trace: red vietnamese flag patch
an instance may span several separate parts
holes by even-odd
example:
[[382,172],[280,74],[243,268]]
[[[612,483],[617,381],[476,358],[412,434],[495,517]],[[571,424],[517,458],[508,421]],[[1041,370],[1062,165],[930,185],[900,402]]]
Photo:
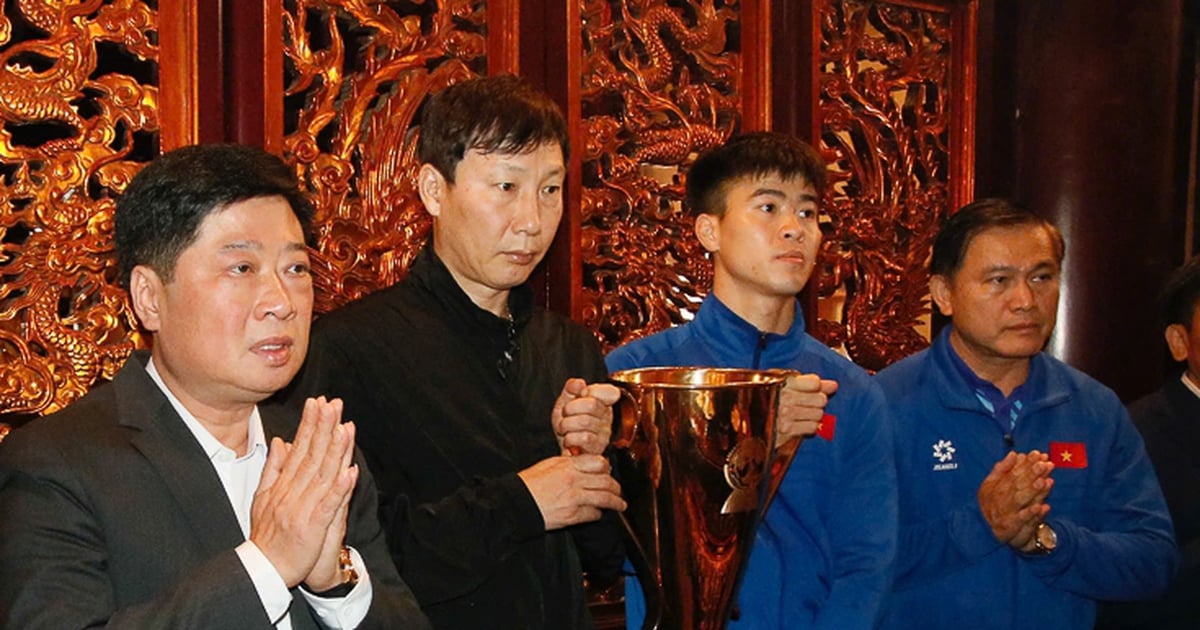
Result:
[[1087,456],[1085,444],[1081,442],[1052,442],[1050,444],[1050,459],[1056,468],[1075,468],[1079,469],[1087,467]]
[[836,416],[826,413],[819,422],[816,433],[820,437],[828,441],[833,441],[836,424]]

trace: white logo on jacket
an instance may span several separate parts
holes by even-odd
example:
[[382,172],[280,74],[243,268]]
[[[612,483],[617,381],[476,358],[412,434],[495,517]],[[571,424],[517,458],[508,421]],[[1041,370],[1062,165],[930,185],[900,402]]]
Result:
[[956,450],[951,440],[941,439],[932,446],[933,452],[933,457],[937,462],[933,467],[933,471],[953,470],[957,468],[958,464],[953,461]]

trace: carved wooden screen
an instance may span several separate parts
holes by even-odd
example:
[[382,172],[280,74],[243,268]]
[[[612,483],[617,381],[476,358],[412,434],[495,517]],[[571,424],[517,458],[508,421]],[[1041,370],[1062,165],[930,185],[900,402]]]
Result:
[[509,8],[508,2],[457,0],[445,2],[363,2],[359,0],[284,0],[283,5],[284,33],[284,150],[316,202],[318,227],[317,312],[323,312],[400,280],[427,237],[431,226],[415,192],[415,134],[412,122],[427,95],[463,78],[489,72],[487,21],[497,10]]
[[967,202],[972,195],[975,2],[894,2],[838,0],[819,4],[820,43],[819,61],[821,148],[830,162],[830,190],[825,201],[831,219],[823,247],[821,272],[817,274],[820,317],[814,330],[830,345],[843,345],[854,362],[875,371],[929,344],[929,311],[927,262],[939,223],[948,213]]
[[758,19],[763,15],[757,2],[649,0],[643,3],[617,0],[581,0],[581,117],[579,143],[582,162],[581,228],[582,286],[580,317],[610,347],[687,320],[711,285],[711,270],[682,207],[683,185],[682,173],[698,153],[720,144],[741,127],[759,127],[758,110],[751,110],[752,125],[744,125],[746,103],[760,101],[763,64],[745,64],[746,58],[761,59]]
[[0,17],[0,234],[0,420],[53,411],[83,394],[100,378],[109,378],[140,341],[123,293],[116,285],[111,233],[114,200],[141,165],[156,155],[159,145],[157,2],[81,0],[74,2],[5,2]]
[[[812,325],[817,335],[869,369],[878,369],[928,344],[927,255],[940,218],[971,198],[972,124],[975,2],[824,0],[802,3],[814,33],[789,32],[794,25],[770,22],[766,4],[714,0],[625,2],[618,0],[581,0],[581,217],[582,297],[578,315],[610,347],[688,320],[709,288],[711,271],[681,206],[686,169],[698,152],[722,142],[735,132],[772,125],[766,102],[808,111],[808,99],[816,99],[820,146],[830,163],[831,186],[825,203],[829,216],[821,264],[814,278],[819,317]],[[817,95],[803,86],[771,85],[771,66],[811,63],[817,78]],[[795,46],[771,46],[771,37],[793,37]],[[797,8],[775,2],[772,6],[792,15]]]

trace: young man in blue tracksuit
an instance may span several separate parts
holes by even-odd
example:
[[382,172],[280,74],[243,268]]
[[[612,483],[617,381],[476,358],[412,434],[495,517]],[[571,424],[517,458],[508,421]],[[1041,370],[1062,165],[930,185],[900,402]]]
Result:
[[1116,395],[1098,382],[1041,352],[1055,324],[1064,244],[1060,233],[1048,222],[1003,200],[987,200],[968,205],[950,218],[935,241],[931,264],[931,297],[951,323],[929,348],[880,372],[876,380],[882,385],[895,426],[900,495],[900,533],[895,586],[884,617],[886,628],[1092,628],[1097,600],[1150,598],[1163,589],[1178,562],[1168,513],[1143,443]]
[[[816,151],[796,139],[768,132],[743,135],[700,157],[687,175],[687,200],[696,217],[695,233],[714,261],[713,289],[691,323],[622,346],[606,357],[609,370],[672,365],[749,368],[787,368],[806,374],[790,380],[781,397],[778,440],[804,439],[758,532],[737,599],[738,618],[729,627],[765,629],[800,628],[863,629],[875,626],[882,599],[889,589],[896,531],[896,495],[891,432],[881,391],[864,371],[805,333],[805,323],[796,297],[810,277],[820,244],[818,205],[826,168]],[[641,628],[645,603],[638,584],[631,579],[626,590],[629,628]]]

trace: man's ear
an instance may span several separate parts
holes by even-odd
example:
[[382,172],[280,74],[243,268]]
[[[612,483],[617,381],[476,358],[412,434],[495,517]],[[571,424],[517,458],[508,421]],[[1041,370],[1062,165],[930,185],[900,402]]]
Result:
[[143,265],[138,265],[132,269],[129,285],[129,291],[134,312],[144,328],[152,332],[158,331],[161,327],[161,302],[165,298],[164,285],[159,275],[150,267]]
[[706,213],[702,213],[697,215],[694,226],[695,233],[700,243],[708,252],[713,253],[719,251],[720,220],[717,216]]
[[1189,352],[1189,333],[1186,327],[1180,324],[1171,324],[1165,328],[1164,334],[1167,344],[1173,359],[1178,362],[1187,361]]
[[426,210],[431,216],[436,217],[440,215],[442,201],[447,187],[447,183],[443,175],[431,164],[425,163],[420,166],[417,178],[418,192]]
[[930,281],[930,291],[932,300],[943,315],[949,317],[953,315],[953,302],[951,294],[951,281],[945,276],[940,274],[931,276]]

